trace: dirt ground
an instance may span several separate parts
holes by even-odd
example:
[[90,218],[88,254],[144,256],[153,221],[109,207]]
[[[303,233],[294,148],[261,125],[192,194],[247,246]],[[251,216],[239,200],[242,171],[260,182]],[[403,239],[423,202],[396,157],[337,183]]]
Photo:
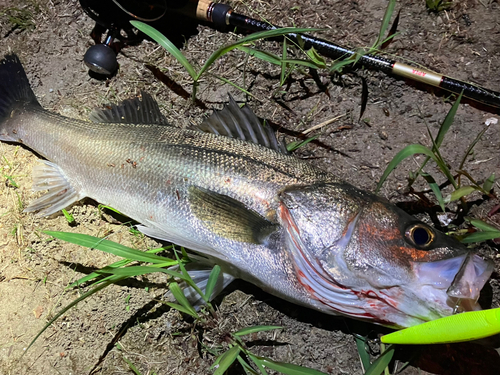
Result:
[[[64,291],[65,286],[95,269],[116,261],[114,256],[49,239],[42,230],[68,231],[102,236],[143,250],[158,245],[152,240],[129,233],[128,227],[100,214],[96,203],[86,200],[70,209],[77,224],[71,227],[62,215],[46,219],[22,212],[36,194],[31,191],[31,171],[38,158],[27,148],[0,142],[0,374],[132,374],[127,359],[143,374],[209,374],[214,358],[203,348],[227,348],[227,334],[243,327],[262,324],[284,326],[278,333],[251,336],[255,353],[320,370],[329,374],[362,374],[353,333],[375,336],[387,330],[376,326],[323,315],[277,299],[244,282],[235,282],[217,302],[219,320],[203,330],[193,328],[192,321],[158,303],[166,291],[165,280],[159,276],[143,277],[112,286],[80,303],[52,325],[23,357],[24,350],[37,333],[56,312],[83,293],[87,289]],[[77,1],[37,0],[0,0],[0,56],[13,51],[21,57],[36,96],[45,108],[69,117],[86,118],[92,108],[121,101],[145,90],[154,95],[171,124],[189,128],[226,102],[230,92],[239,102],[248,102],[258,115],[289,131],[301,131],[335,118],[332,122],[311,133],[320,137],[295,154],[361,188],[373,191],[388,162],[403,147],[414,142],[432,146],[425,124],[435,134],[451,105],[449,94],[387,76],[379,72],[361,69],[338,76],[319,71],[320,87],[307,71],[295,71],[283,87],[279,82],[280,68],[235,51],[218,60],[201,82],[196,105],[189,100],[191,81],[181,65],[154,43],[147,41],[122,49],[118,56],[120,72],[105,81],[92,78],[82,61],[85,52],[93,43],[89,35],[94,25]],[[428,12],[423,1],[398,1],[396,11],[401,10],[398,35],[385,52],[403,62],[420,64],[451,76],[500,91],[500,6],[498,1],[481,0],[454,1],[451,9],[437,13]],[[348,0],[272,1],[230,1],[237,11],[278,24],[325,28],[318,35],[342,45],[357,47],[370,46],[376,38],[388,1],[378,0]],[[497,351],[475,344],[400,349],[396,354],[399,366],[411,359],[403,374],[497,374],[500,361]],[[441,150],[444,157],[456,171],[466,150],[490,118],[499,118],[499,111],[464,100]],[[182,22],[182,30],[164,24],[172,39],[181,43],[186,58],[201,65],[216,48],[238,38],[235,34],[218,32],[206,26]],[[463,167],[480,183],[494,172],[500,176],[500,123],[492,123]],[[380,192],[394,202],[412,202],[404,206],[418,213],[424,205],[416,195],[406,195],[408,171],[416,169],[423,157],[415,157],[400,165]],[[485,290],[486,307],[499,307],[498,246],[491,242],[479,246],[483,255],[496,260],[497,269]],[[500,212],[488,217],[488,212],[500,202],[477,195],[472,197],[469,215],[500,226]],[[146,64],[157,68],[178,87],[174,90],[156,78]],[[363,77],[369,90],[368,105],[359,122]],[[281,46],[272,42],[259,42],[257,47],[280,54]],[[216,77],[227,79],[251,92],[250,97]],[[445,181],[433,166],[427,169],[441,182]],[[235,366],[229,374],[244,373]],[[421,183],[414,186],[420,191],[426,188]],[[430,221],[434,216],[419,215]],[[379,348],[373,344],[374,356]],[[498,192],[498,180],[493,187]]]

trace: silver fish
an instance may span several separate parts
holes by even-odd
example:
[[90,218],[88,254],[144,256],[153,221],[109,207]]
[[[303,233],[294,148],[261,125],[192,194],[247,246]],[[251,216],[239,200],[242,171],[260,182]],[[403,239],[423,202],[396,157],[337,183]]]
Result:
[[[286,153],[269,128],[264,127],[247,107],[239,108],[233,100],[224,110],[215,113],[201,125],[203,131],[180,129],[166,123],[155,101],[147,94],[106,110],[95,111],[90,117],[98,123],[71,119],[46,111],[39,105],[17,56],[10,55],[0,62],[0,140],[24,144],[45,158],[33,171],[33,190],[49,190],[46,194],[32,202],[26,210],[48,216],[87,196],[112,207],[143,224],[140,228],[146,235],[186,247],[218,263],[226,276],[225,284],[234,278],[242,278],[281,298],[330,314],[347,316],[397,328],[405,327],[452,314],[456,308],[467,310],[476,309],[479,293],[493,271],[492,263],[472,254],[458,242],[410,216],[384,199],[356,188],[313,166]],[[200,285],[207,278],[199,273]]]

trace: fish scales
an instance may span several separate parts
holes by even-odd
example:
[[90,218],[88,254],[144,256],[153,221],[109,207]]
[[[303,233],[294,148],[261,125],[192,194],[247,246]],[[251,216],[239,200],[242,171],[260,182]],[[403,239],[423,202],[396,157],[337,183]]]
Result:
[[166,124],[154,100],[143,92],[141,101],[133,99],[93,113],[90,118],[106,123],[96,123],[71,119],[44,110],[37,102],[18,58],[12,55],[0,62],[0,140],[23,143],[47,159],[34,169],[33,189],[49,191],[30,204],[26,210],[49,215],[84,197],[90,197],[101,203],[111,206],[142,224],[139,228],[147,235],[186,247],[221,265],[224,274],[245,279],[279,297],[329,314],[353,317],[396,328],[405,327],[451,314],[456,310],[476,310],[478,294],[492,272],[492,264],[469,251],[455,240],[420,222],[385,200],[339,180],[334,176],[288,154],[269,130],[265,128],[248,108],[240,109],[233,100],[221,111],[213,115],[199,127],[205,131],[181,129]]
[[[177,222],[179,228],[190,227],[201,236],[205,235],[204,226],[198,223],[196,218],[189,219],[189,205],[186,201],[187,189],[195,180],[197,186],[244,201],[248,207],[266,216],[271,207],[266,202],[273,203],[279,190],[284,186],[325,181],[331,176],[294,157],[277,153],[262,146],[235,139],[218,137],[211,134],[165,126],[149,126],[129,124],[98,124],[70,119],[35,108],[24,111],[19,123],[26,123],[15,133],[23,142],[58,165],[75,185],[80,187],[84,195],[115,208],[140,222],[155,221]],[[247,249],[240,249],[237,255],[240,262],[239,269],[265,270],[254,283],[268,290],[265,285],[275,285],[277,275],[290,273],[291,263],[281,252],[277,252],[279,259],[264,247],[251,244]],[[222,241],[215,240],[213,247],[223,246]],[[255,252],[262,254],[262,259],[254,258]],[[261,199],[251,199],[258,192]],[[236,264],[236,255],[231,262]],[[266,263],[264,268],[258,263]],[[299,289],[295,294],[300,297]]]
[[[37,150],[39,154],[58,164],[70,178],[80,181],[81,186],[99,186],[102,181],[116,179],[118,183],[133,176],[138,185],[129,186],[128,194],[145,194],[142,184],[146,180],[149,188],[159,191],[167,189],[172,197],[176,196],[175,190],[185,191],[186,179],[196,181],[196,185],[242,200],[263,215],[268,208],[262,206],[247,193],[251,191],[264,191],[263,200],[271,201],[280,189],[289,185],[336,181],[332,176],[295,157],[278,153],[259,145],[225,137],[218,137],[212,134],[169,126],[159,126],[124,124],[97,124],[85,121],[72,120],[36,108],[33,112],[28,111],[24,114],[27,125],[17,132],[17,136],[26,144]],[[107,188],[103,185],[101,190],[89,193],[91,198],[112,205],[116,196],[112,191],[106,193]],[[73,167],[78,160],[78,169]],[[109,181],[110,186],[117,186]]]

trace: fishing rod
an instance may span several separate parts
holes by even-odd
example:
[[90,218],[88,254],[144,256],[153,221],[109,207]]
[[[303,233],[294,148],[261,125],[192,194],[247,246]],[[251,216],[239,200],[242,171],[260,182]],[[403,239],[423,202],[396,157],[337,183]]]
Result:
[[[374,70],[420,82],[458,94],[463,93],[465,97],[490,106],[500,108],[500,92],[498,92],[465,82],[421,68],[417,68],[394,60],[371,54],[366,54],[359,56],[357,64],[362,65]],[[212,23],[217,27],[222,28],[229,26],[238,27],[252,32],[272,30],[278,27],[268,23],[237,13],[228,5],[207,0],[198,0],[195,13],[198,19]],[[319,54],[332,59],[346,60],[355,56],[356,52],[323,39],[300,33],[300,39],[304,49],[314,48]],[[299,34],[292,33],[286,35],[293,41],[299,44]]]
[[[129,19],[137,19],[146,22],[157,21],[166,14],[167,10],[214,25],[217,28],[223,30],[230,26],[253,32],[272,30],[278,27],[266,22],[255,19],[235,12],[229,5],[208,0],[150,0],[146,1],[136,0],[79,0],[87,14],[110,31],[103,44],[98,44],[89,48],[83,59],[92,71],[102,74],[111,74],[117,67],[116,55],[110,47],[114,37],[119,37],[119,29],[127,27]],[[457,94],[463,93],[465,97],[490,106],[500,108],[500,93],[495,91],[445,76],[423,68],[418,68],[393,60],[381,56],[370,54],[359,55],[354,51],[336,44],[330,41],[305,34],[290,33],[286,36],[296,43],[302,45],[304,49],[314,48],[320,55],[336,60],[344,60],[357,57],[357,64],[392,75],[424,83]],[[111,17],[112,21],[106,21],[104,16]]]

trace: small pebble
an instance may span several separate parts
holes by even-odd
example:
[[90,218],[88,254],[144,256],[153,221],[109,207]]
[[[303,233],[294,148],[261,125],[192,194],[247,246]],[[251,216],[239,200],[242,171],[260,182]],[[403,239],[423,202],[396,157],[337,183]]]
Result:
[[485,122],[486,127],[487,126],[492,125],[496,125],[498,123],[498,119],[494,117],[490,117],[492,118],[488,118]]

